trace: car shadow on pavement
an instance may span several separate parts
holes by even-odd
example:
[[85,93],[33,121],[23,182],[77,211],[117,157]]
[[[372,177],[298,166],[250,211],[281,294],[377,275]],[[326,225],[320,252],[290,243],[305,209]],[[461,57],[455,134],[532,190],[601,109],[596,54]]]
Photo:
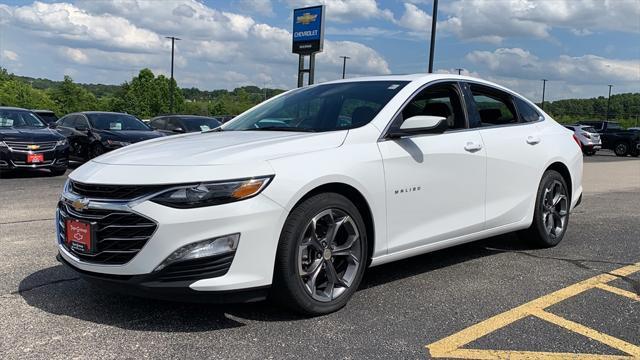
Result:
[[52,174],[48,170],[42,169],[24,169],[26,170],[16,171],[4,172],[4,171],[0,173],[0,179],[16,179],[33,178],[52,177]]
[[[269,301],[245,304],[208,304],[172,302],[134,297],[105,291],[79,278],[77,274],[62,265],[58,265],[35,272],[21,281],[17,292],[29,305],[55,315],[62,315],[86,321],[130,330],[176,332],[203,332],[245,326],[242,320],[257,321],[292,321],[305,319],[276,304]],[[455,247],[372,268],[367,271],[359,290],[375,287],[398,280],[429,272],[436,269],[499,253],[499,249],[526,249],[527,247],[513,235],[503,235],[478,242]]]

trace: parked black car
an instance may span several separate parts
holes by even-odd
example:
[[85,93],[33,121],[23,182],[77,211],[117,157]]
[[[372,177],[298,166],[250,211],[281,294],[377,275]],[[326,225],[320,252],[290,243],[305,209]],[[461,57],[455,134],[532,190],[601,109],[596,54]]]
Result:
[[216,128],[221,125],[221,122],[215,118],[210,117],[187,115],[167,115],[165,116],[159,116],[151,119],[149,123],[151,127],[168,135],[180,133],[195,132],[205,131]]
[[61,118],[52,126],[66,137],[70,145],[70,159],[82,161],[91,159],[109,151],[134,143],[163,136],[160,132],[154,130],[134,116],[128,114],[107,112],[97,112],[90,111],[69,114]]
[[0,171],[9,171],[32,168],[44,168],[49,170],[55,177],[64,174],[68,168],[69,150],[69,145],[66,139],[54,130],[49,129],[39,117],[29,110],[18,108],[0,107]]
[[635,131],[625,130],[621,127],[619,123],[610,121],[581,121],[579,124],[592,126],[600,135],[602,142],[602,148],[613,150],[617,156],[623,156],[630,155],[636,157],[640,155],[640,133]]
[[40,117],[43,122],[48,125],[54,123],[58,120],[58,118],[53,111],[49,110],[37,109],[35,109],[31,111],[33,112]]

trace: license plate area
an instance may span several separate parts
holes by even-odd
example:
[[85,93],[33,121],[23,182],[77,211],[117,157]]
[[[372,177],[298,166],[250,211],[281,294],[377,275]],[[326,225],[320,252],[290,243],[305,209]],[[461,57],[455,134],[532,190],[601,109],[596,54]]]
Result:
[[95,238],[94,227],[92,223],[87,222],[74,219],[67,219],[65,222],[65,226],[66,244],[68,248],[78,253],[87,254],[95,252]]
[[28,154],[27,157],[27,163],[30,164],[36,164],[44,162],[44,154],[40,153],[36,154]]

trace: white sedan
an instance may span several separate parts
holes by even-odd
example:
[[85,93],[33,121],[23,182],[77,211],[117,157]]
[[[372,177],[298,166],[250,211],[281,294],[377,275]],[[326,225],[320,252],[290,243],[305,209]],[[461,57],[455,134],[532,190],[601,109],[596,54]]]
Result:
[[197,298],[209,301],[256,301],[269,294],[298,312],[323,315],[343,307],[358,288],[366,268],[503,233],[518,231],[527,239],[540,246],[555,246],[567,232],[570,212],[582,199],[582,153],[571,133],[527,99],[497,84],[469,77],[419,74],[342,80],[291,90],[251,109],[215,130],[150,140],[105,154],[74,170],[66,184],[57,211],[58,259],[90,280],[119,291],[174,300]]

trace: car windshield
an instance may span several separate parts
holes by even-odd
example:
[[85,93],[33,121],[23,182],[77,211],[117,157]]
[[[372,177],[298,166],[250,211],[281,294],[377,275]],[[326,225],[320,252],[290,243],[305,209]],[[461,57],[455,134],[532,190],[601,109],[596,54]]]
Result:
[[96,129],[103,130],[117,131],[128,130],[147,131],[151,129],[141,121],[132,115],[122,114],[98,113],[90,114],[87,115],[92,127]]
[[0,128],[42,128],[46,126],[36,115],[29,111],[19,110],[14,110],[4,109],[0,111]]
[[362,81],[320,85],[293,90],[277,98],[257,106],[222,126],[222,130],[226,131],[261,130],[310,132],[317,132],[349,129],[362,126],[370,122],[379,112],[408,82],[404,81]]
[[216,128],[220,126],[220,122],[214,118],[200,117],[183,117],[181,119],[187,131],[192,132],[201,131],[205,131]]

